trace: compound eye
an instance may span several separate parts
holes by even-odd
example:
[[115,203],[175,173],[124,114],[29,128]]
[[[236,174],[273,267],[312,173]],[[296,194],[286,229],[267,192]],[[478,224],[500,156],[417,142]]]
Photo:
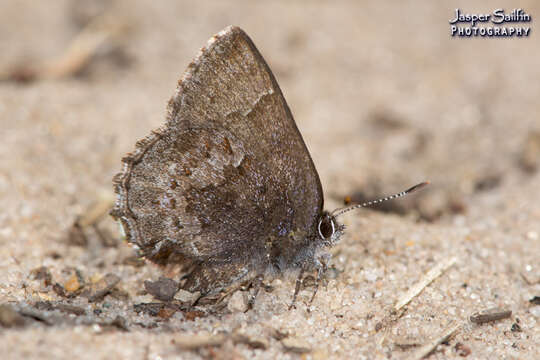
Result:
[[322,239],[328,239],[333,235],[335,231],[335,227],[334,222],[332,218],[328,216],[324,216],[319,222],[318,227],[319,234]]

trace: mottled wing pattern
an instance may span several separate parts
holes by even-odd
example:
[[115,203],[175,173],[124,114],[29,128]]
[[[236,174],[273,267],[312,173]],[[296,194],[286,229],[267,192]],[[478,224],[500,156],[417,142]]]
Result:
[[294,254],[283,254],[290,242],[307,241],[316,233],[316,225],[323,206],[322,190],[316,170],[273,74],[248,36],[238,27],[229,27],[212,38],[188,68],[169,103],[167,124],[136,144],[136,150],[123,159],[124,169],[114,180],[118,199],[112,215],[121,221],[128,241],[137,245],[150,260],[159,263],[199,264],[205,273],[192,281],[190,288],[212,288],[211,277],[216,275],[218,263],[224,274],[218,284],[225,284],[262,265],[267,265],[279,257],[293,258]]

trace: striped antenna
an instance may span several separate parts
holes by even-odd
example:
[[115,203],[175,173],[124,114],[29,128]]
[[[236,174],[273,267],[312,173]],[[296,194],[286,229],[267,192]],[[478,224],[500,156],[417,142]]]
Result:
[[413,192],[420,189],[429,184],[430,182],[426,181],[413,186],[406,190],[383,198],[371,201],[360,204],[353,205],[349,207],[335,209],[330,216],[336,217],[355,209],[369,206],[389,200],[390,200],[404,196]]

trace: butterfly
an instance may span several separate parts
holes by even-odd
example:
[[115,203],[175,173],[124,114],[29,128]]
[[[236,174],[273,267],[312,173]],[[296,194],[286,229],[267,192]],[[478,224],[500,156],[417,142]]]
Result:
[[391,197],[330,212],[325,211],[322,186],[314,164],[276,80],[267,64],[247,34],[238,27],[230,26],[212,37],[188,67],[168,105],[165,125],[136,143],[135,150],[122,159],[123,169],[113,180],[117,200],[111,215],[119,221],[128,241],[139,249],[144,257],[160,265],[179,264],[186,274],[181,287],[190,292],[199,292],[204,295],[218,292],[238,282],[262,280],[267,276],[276,276],[290,269],[300,269],[292,303],[297,297],[304,272],[313,270],[317,273],[314,297],[320,280],[330,261],[328,249],[338,242],[345,228],[337,220],[338,216],[352,209],[403,195],[421,187],[424,183]]

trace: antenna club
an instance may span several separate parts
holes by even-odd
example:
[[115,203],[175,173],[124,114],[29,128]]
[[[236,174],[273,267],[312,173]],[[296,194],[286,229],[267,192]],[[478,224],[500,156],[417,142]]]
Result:
[[403,192],[407,194],[410,193],[411,193],[420,189],[430,184],[430,182],[428,181],[424,181],[426,182],[423,182],[413,186],[405,191]]

